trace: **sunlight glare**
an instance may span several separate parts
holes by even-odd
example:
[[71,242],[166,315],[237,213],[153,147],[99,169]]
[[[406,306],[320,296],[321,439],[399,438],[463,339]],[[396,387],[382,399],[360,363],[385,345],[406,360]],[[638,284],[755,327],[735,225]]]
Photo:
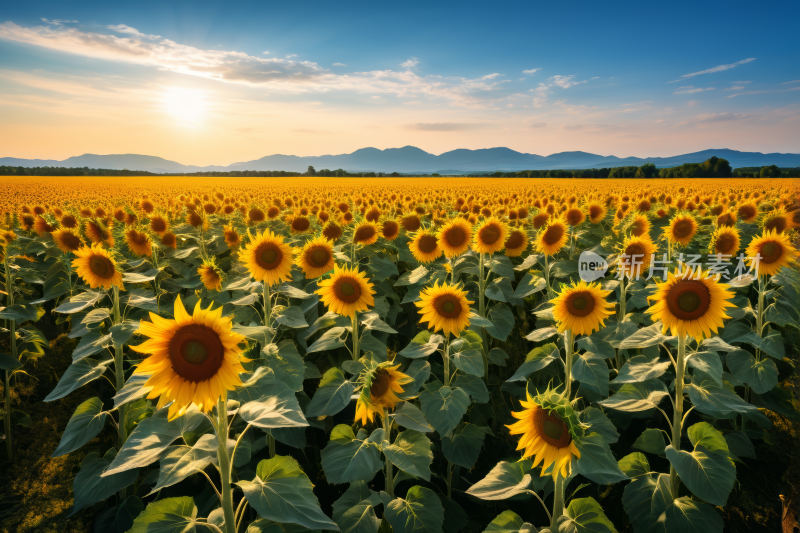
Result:
[[163,106],[165,111],[185,124],[195,126],[199,125],[206,111],[206,104],[204,92],[198,90],[180,87],[171,87],[164,92],[163,97]]

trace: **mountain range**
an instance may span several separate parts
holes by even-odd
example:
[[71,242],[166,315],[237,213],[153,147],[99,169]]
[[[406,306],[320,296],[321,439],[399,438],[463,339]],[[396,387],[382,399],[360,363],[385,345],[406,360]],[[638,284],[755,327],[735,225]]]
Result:
[[86,154],[61,160],[24,159],[8,157],[0,158],[0,165],[31,167],[44,166],[140,170],[158,173],[183,173],[217,171],[241,171],[248,170],[306,172],[308,166],[333,170],[341,168],[349,172],[383,172],[460,174],[479,171],[507,171],[565,169],[582,169],[641,165],[653,162],[658,168],[678,166],[687,163],[700,163],[713,156],[727,159],[733,168],[775,165],[782,167],[800,167],[800,154],[748,152],[725,149],[711,149],[668,157],[650,157],[646,158],[606,156],[577,151],[556,153],[546,156],[519,152],[503,147],[476,150],[458,149],[435,155],[412,146],[382,150],[375,148],[363,148],[349,154],[315,156],[271,155],[250,161],[235,163],[225,166],[204,166],[186,165],[159,157],[133,154],[112,154],[106,155]]

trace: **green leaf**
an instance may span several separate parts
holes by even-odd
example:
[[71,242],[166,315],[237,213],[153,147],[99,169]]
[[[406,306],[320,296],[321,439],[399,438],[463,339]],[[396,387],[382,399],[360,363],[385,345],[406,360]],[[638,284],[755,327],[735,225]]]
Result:
[[270,387],[269,392],[256,400],[245,403],[239,408],[238,414],[243,420],[255,426],[266,429],[296,427],[303,427],[309,425],[304,415],[294,392],[281,382],[276,379]]
[[398,354],[411,359],[425,357],[435,352],[438,348],[445,340],[443,336],[436,334],[432,334],[429,330],[424,330],[419,332],[403,350]]
[[344,339],[349,331],[349,327],[335,327],[331,328],[321,335],[306,351],[308,354],[320,351],[327,351],[336,349],[345,345]]
[[394,284],[394,287],[412,285],[416,284],[424,279],[429,272],[427,268],[423,266],[418,266],[415,270],[407,272],[402,275],[398,279]]
[[133,526],[129,533],[187,533],[195,531],[197,508],[192,497],[186,496],[162,499],[152,502],[146,508],[134,521]]
[[442,505],[435,493],[429,489],[418,486],[413,486],[408,491],[405,499],[397,498],[393,500],[386,506],[385,517],[392,527],[394,533],[442,533],[443,513]]
[[381,448],[385,456],[389,461],[400,469],[414,476],[430,481],[430,465],[433,460],[433,454],[431,450],[431,442],[425,434],[414,430],[406,430],[399,433],[392,444],[387,441],[383,441]]
[[390,415],[399,426],[425,433],[430,432],[434,430],[420,410],[416,406],[409,402],[402,402],[395,412]]
[[283,383],[292,390],[296,392],[303,390],[303,384],[305,372],[305,364],[303,359],[292,340],[284,340],[279,345],[269,344],[262,349],[262,358],[266,360],[267,366],[273,370],[275,374],[276,381]]
[[614,347],[607,341],[595,336],[581,336],[576,342],[579,348],[583,349],[588,352],[598,355],[605,359],[614,359],[616,355]]
[[370,273],[372,281],[381,281],[389,278],[393,276],[399,276],[399,272],[395,263],[388,259],[375,256],[370,257]]
[[433,393],[426,389],[420,395],[422,411],[427,419],[441,435],[445,435],[458,425],[470,404],[469,396],[461,389],[449,387],[442,387]]
[[759,394],[766,393],[777,385],[778,381],[778,371],[773,359],[763,359],[760,361],[756,361],[754,356],[745,350],[739,349],[735,349],[727,354],[726,363],[732,374],[742,383],[749,385],[753,391]]
[[120,389],[114,397],[114,409],[119,408],[120,406],[131,402],[146,397],[153,388],[143,386],[151,376],[148,374],[132,374],[121,390]]
[[305,319],[304,314],[301,308],[297,306],[291,306],[283,309],[282,313],[275,317],[275,321],[277,324],[281,324],[289,328],[304,328],[309,326]]
[[636,412],[645,411],[657,407],[658,403],[665,397],[669,395],[665,384],[656,378],[638,383],[632,383],[624,384],[616,393],[606,400],[602,400],[597,403],[611,409],[629,412]]
[[141,499],[136,496],[128,496],[123,503],[116,508],[110,508],[113,512],[113,518],[110,523],[99,528],[97,523],[95,523],[94,531],[100,531],[112,533],[123,533],[131,530],[135,519],[144,511],[145,507]]
[[346,379],[343,373],[336,367],[331,367],[323,376],[319,387],[307,407],[306,412],[306,417],[331,416],[336,414],[349,405],[354,389],[354,384]]
[[665,531],[680,533],[714,533],[723,531],[724,523],[718,512],[713,508],[701,502],[695,501],[688,497],[680,497],[669,504],[661,516],[659,522]]
[[749,437],[743,431],[732,431],[724,433],[724,436],[729,449],[738,458],[744,457],[756,459],[756,455],[753,444]]
[[509,357],[507,353],[501,348],[492,348],[489,353],[488,358],[489,362],[495,365],[505,367],[506,365],[506,361]]
[[630,478],[635,478],[639,476],[646,475],[650,472],[650,467],[645,455],[639,452],[635,452],[626,456],[618,461],[619,468]]
[[64,265],[61,261],[56,261],[48,270],[46,279],[43,288],[43,296],[40,302],[48,301],[57,298],[61,296],[70,290],[70,283],[69,276]]
[[780,332],[774,332],[764,337],[760,337],[754,332],[750,332],[731,342],[744,342],[762,350],[762,351],[779,360],[785,359],[786,354],[782,338]]
[[176,484],[190,476],[203,470],[216,460],[218,445],[216,435],[206,434],[201,436],[193,446],[170,446],[161,457],[157,484],[152,488],[151,495],[159,490]]
[[510,258],[504,255],[493,255],[486,263],[486,265],[490,271],[500,277],[509,278],[514,279],[514,268]]
[[90,358],[86,358],[75,362],[71,365],[67,369],[52,392],[44,399],[45,403],[63,398],[78,388],[100,377],[112,362],[111,359],[104,361],[98,361]]
[[54,312],[65,314],[72,314],[83,310],[93,305],[103,299],[106,295],[106,291],[87,291],[70,298],[68,302],[64,303],[58,307],[54,309]]
[[466,493],[484,500],[504,500],[526,492],[531,483],[532,478],[530,472],[531,462],[527,460],[521,462],[511,463],[503,461],[496,464],[486,477],[471,486]]
[[581,455],[577,462],[581,475],[599,484],[610,484],[629,479],[620,469],[610,450],[608,445],[601,435],[594,433],[574,441]]
[[135,332],[139,327],[139,323],[131,320],[126,320],[122,323],[110,326],[109,330],[112,338],[113,344],[118,345],[123,345],[127,343]]
[[733,487],[736,475],[736,470],[732,461],[725,453],[711,452],[702,446],[697,446],[693,452],[675,450],[671,445],[666,448],[666,455],[670,463],[674,467],[682,481],[691,492],[698,497],[715,505],[724,506]]
[[242,480],[236,483],[243,491],[248,502],[263,518],[282,523],[292,523],[311,529],[339,530],[338,526],[323,513],[313,492],[313,486],[307,476],[301,469],[296,460],[290,457],[276,456],[259,462],[254,481]]
[[194,430],[206,417],[195,407],[191,407],[184,415],[168,421],[168,408],[163,408],[157,411],[150,417],[139,423],[128,438],[107,471],[102,475],[107,476],[134,468],[146,466],[158,460],[165,449],[175,440],[187,432]]
[[104,428],[107,413],[103,411],[103,402],[96,396],[85,401],[78,406],[70,419],[64,432],[58,447],[53,453],[52,457],[56,457],[64,455],[78,449],[96,436]]
[[589,497],[585,498],[575,498],[571,500],[565,512],[565,514],[558,518],[559,532],[570,533],[616,533],[616,530],[611,522],[604,513],[602,508],[594,498]]
[[492,323],[492,327],[486,327],[486,332],[496,339],[505,342],[514,327],[515,321],[513,312],[503,303],[497,303],[488,310],[487,317]]
[[664,374],[671,364],[671,361],[659,362],[660,356],[651,357],[644,355],[637,355],[626,361],[619,373],[612,383],[636,383],[645,381],[656,378]]
[[26,321],[38,321],[38,312],[36,304],[24,303],[20,304],[16,304],[9,307],[2,308],[0,311],[0,319],[13,320],[18,325]]
[[22,367],[22,363],[10,355],[2,353],[0,353],[0,370],[12,371],[18,368]]
[[707,450],[711,452],[721,452],[727,455],[729,452],[728,444],[722,434],[710,424],[706,422],[697,422],[688,429],[688,435],[692,445],[696,448],[698,446],[702,446]]
[[331,434],[330,440],[321,453],[322,465],[326,476],[329,482],[336,484],[360,481],[370,481],[383,466],[379,444],[383,438],[383,430],[376,430],[368,440],[366,430],[360,429],[357,439],[349,425],[340,424],[336,426]]
[[449,437],[441,438],[442,450],[446,458],[453,463],[468,469],[472,469],[480,453],[483,443],[485,437],[485,433],[475,425],[470,423],[461,422]]
[[670,474],[659,474],[657,475],[642,475],[624,487],[622,501],[623,507],[635,531],[666,531],[659,524],[659,519],[668,505],[672,503],[673,499],[670,488]]
[[483,379],[475,376],[464,374],[458,374],[452,384],[454,388],[459,388],[468,394],[474,402],[481,403],[485,403],[489,402],[490,398],[489,392]]
[[333,519],[343,533],[377,533],[381,520],[376,517],[374,507],[381,503],[377,493],[371,491],[363,481],[351,483],[347,490],[333,505]]
[[722,385],[722,381],[723,367],[721,358],[716,352],[697,352],[692,354],[688,362],[688,365],[707,375],[716,381],[718,385]]
[[590,425],[589,431],[598,433],[603,436],[604,440],[610,444],[616,443],[619,439],[619,434],[615,426],[601,410],[595,407],[589,407],[579,414],[579,418],[581,422]]
[[686,387],[691,401],[698,411],[719,418],[733,418],[737,414],[752,416],[764,415],[758,411],[757,407],[746,402],[733,391],[718,385],[711,379],[696,375],[692,379],[692,383]]
[[572,369],[572,378],[581,382],[583,386],[590,390],[599,394],[604,397],[608,397],[609,387],[609,369],[605,360],[600,356],[590,352],[586,352],[575,359]]
[[624,339],[619,345],[619,349],[630,349],[643,348],[656,345],[674,339],[675,337],[662,335],[662,322],[658,321],[652,325],[641,329]]
[[78,361],[84,358],[95,354],[107,348],[112,342],[112,338],[111,334],[105,335],[98,331],[90,331],[89,333],[83,336],[73,352],[72,356],[73,362]]
[[455,366],[460,370],[468,374],[480,377],[484,376],[483,354],[481,350],[473,349],[468,349],[451,355]]
[[134,483],[138,476],[138,469],[133,469],[113,475],[103,475],[105,471],[111,462],[109,458],[113,458],[113,453],[101,458],[96,455],[87,457],[81,465],[81,469],[75,477],[73,482],[74,500],[69,516],[86,507],[106,499],[122,489]]
[[536,531],[531,524],[526,523],[520,516],[510,510],[506,510],[493,519],[483,531],[483,533],[515,533]]
[[518,284],[512,297],[521,299],[540,291],[546,288],[547,284],[546,280],[542,275],[540,271],[532,271],[525,274]]
[[652,428],[648,428],[638,437],[631,448],[643,450],[643,451],[657,455],[664,455],[664,451],[666,447],[666,443],[663,432],[657,429]]
[[554,343],[549,343],[543,346],[535,348],[528,353],[525,361],[507,381],[509,382],[520,381],[525,381],[532,374],[546,367],[554,361],[560,358],[559,348]]
[[360,317],[360,322],[364,327],[363,331],[378,331],[396,335],[397,331],[381,320],[377,312],[373,311],[363,313]]

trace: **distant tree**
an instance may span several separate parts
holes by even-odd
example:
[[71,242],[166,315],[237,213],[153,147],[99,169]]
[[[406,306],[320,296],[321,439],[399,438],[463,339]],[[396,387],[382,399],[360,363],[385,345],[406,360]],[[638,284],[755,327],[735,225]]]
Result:
[[315,176],[316,172],[314,167],[312,166],[308,166],[307,173],[308,176]]
[[768,167],[765,166],[760,168],[760,177],[775,177],[780,176],[781,172],[779,168],[775,165],[772,165]]
[[655,177],[658,171],[654,163],[647,163],[638,168],[641,172],[641,176],[637,173],[636,178],[641,177],[648,179]]
[[440,177],[440,174],[438,173],[433,173],[429,176],[434,177]]
[[392,172],[390,175],[390,177],[400,177],[400,174],[397,172]]
[[722,158],[719,158],[714,166],[714,171],[717,177],[732,177],[732,170],[731,166],[727,160]]

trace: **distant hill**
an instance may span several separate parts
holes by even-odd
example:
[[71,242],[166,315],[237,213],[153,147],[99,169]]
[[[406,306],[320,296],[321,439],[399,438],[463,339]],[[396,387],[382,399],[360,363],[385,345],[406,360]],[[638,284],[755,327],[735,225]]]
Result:
[[625,166],[640,166],[646,163],[654,163],[658,168],[678,166],[687,163],[700,163],[713,156],[727,159],[733,168],[776,165],[780,167],[800,167],[800,154],[747,152],[725,149],[711,149],[669,157],[651,157],[647,158],[606,156],[577,151],[556,153],[546,156],[518,152],[504,147],[473,150],[463,149],[452,150],[437,156],[412,146],[386,149],[363,148],[349,154],[315,156],[271,155],[255,160],[237,163],[226,166],[202,166],[186,165],[158,157],[133,154],[116,154],[104,155],[86,154],[62,160],[34,160],[5,157],[0,159],[0,165],[31,167],[45,166],[78,167],[138,170],[161,173],[255,170],[281,170],[295,172],[305,172],[309,166],[334,170],[341,168],[349,172],[363,172],[438,173],[447,174],[490,170],[505,171],[602,168]]

